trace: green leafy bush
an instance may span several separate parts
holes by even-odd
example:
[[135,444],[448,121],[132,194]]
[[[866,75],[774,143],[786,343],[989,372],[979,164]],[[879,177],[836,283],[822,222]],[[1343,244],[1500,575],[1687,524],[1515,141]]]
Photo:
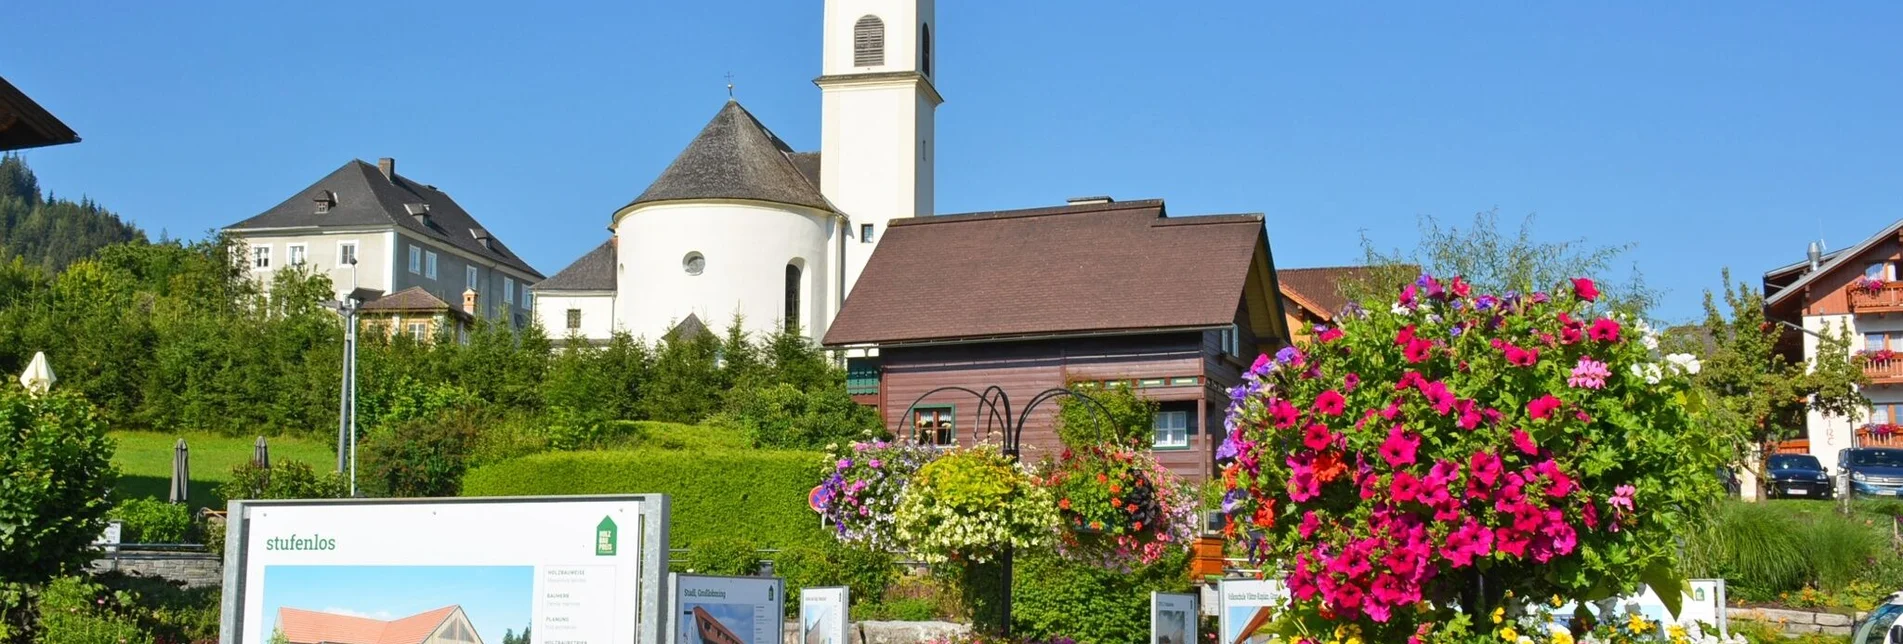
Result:
[[1123,573],[1054,556],[1020,556],[1014,573],[1013,633],[1036,640],[1066,635],[1082,642],[1140,644],[1148,641],[1150,595],[1152,591],[1175,592],[1189,588],[1187,574],[1188,554],[1177,548],[1155,564]]
[[157,644],[179,644],[216,641],[220,625],[220,589],[215,587],[203,588],[186,588],[179,584],[162,578],[112,572],[95,576],[94,580],[115,592],[115,596],[124,598],[124,604]]
[[259,468],[248,462],[233,467],[231,478],[219,487],[219,496],[227,500],[251,499],[256,500],[341,498],[348,496],[349,483],[345,475],[334,472],[319,472],[306,463],[289,459],[273,462],[270,468]]
[[175,504],[152,498],[136,498],[123,501],[112,510],[111,517],[121,521],[121,541],[128,543],[184,543],[192,528],[192,518],[186,504]]
[[709,420],[709,424],[723,425],[739,428],[756,446],[797,449],[820,449],[828,444],[845,442],[882,432],[877,410],[857,403],[846,392],[842,381],[836,386],[805,390],[786,382],[736,387],[729,392],[726,410]]
[[1152,420],[1159,405],[1154,401],[1140,396],[1127,382],[1119,382],[1107,387],[1073,383],[1072,388],[1083,392],[1101,404],[1101,408],[1070,396],[1058,397],[1059,411],[1056,427],[1059,437],[1066,446],[1075,447],[1104,444],[1122,445],[1136,443],[1147,445],[1152,441]]
[[476,468],[464,478],[464,496],[505,496],[650,493],[670,495],[672,506],[671,542],[690,545],[712,537],[727,536],[747,539],[763,547],[774,548],[826,539],[816,514],[806,506],[806,495],[819,481],[814,465],[821,458],[817,453],[784,451],[641,451],[549,452]]
[[399,497],[436,497],[457,495],[479,432],[491,424],[492,417],[488,414],[465,407],[444,411],[428,417],[413,419],[391,427],[377,429],[362,447],[362,467],[369,485],[385,495]]
[[544,452],[550,449],[549,439],[541,429],[538,420],[527,414],[516,413],[503,416],[477,433],[468,464],[471,468]]
[[850,589],[849,598],[854,605],[877,604],[883,602],[887,588],[897,577],[897,568],[890,554],[829,543],[825,545],[797,545],[783,549],[772,557],[774,573],[786,582],[786,611],[789,616],[798,614],[800,590],[805,588],[845,586]]
[[763,561],[758,547],[752,542],[743,538],[727,537],[714,537],[694,542],[690,548],[686,561],[687,569],[699,574],[735,576],[750,576],[758,573]]
[[0,582],[39,583],[71,567],[85,564],[91,544],[103,530],[110,506],[107,498],[117,476],[110,460],[114,449],[103,424],[87,400],[58,388],[44,396],[32,397],[16,386],[0,387],[0,485],[5,492],[0,494]]
[[49,644],[120,644],[149,641],[149,637],[134,618],[122,612],[129,595],[114,592],[86,578],[78,577],[61,577],[46,585],[38,596],[39,618],[34,641]]

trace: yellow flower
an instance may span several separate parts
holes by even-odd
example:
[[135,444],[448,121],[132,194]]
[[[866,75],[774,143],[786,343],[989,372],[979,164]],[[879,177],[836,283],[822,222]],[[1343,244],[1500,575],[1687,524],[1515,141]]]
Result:
[[1633,632],[1642,634],[1647,632],[1651,629],[1652,624],[1640,615],[1635,613],[1629,616],[1628,625]]
[[1551,634],[1551,644],[1574,644],[1574,640],[1570,632],[1564,629],[1554,628]]
[[1516,642],[1518,639],[1518,633],[1510,626],[1505,626],[1499,633],[1502,640],[1509,642]]
[[1491,618],[1493,623],[1498,624],[1503,621],[1504,611],[1504,607],[1497,607],[1493,612]]
[[1555,608],[1562,606],[1563,602],[1559,595],[1555,594],[1550,601],[1551,605]]
[[1358,635],[1353,635],[1348,638],[1345,642],[1345,644],[1363,644],[1362,638]]

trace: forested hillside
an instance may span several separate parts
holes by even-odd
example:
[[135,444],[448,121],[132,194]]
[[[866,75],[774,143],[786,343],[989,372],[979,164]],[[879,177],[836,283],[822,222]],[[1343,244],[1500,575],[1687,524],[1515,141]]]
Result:
[[55,272],[107,245],[126,242],[143,242],[146,238],[142,231],[89,199],[74,201],[42,195],[35,175],[18,155],[0,156],[0,259],[23,258],[27,264]]

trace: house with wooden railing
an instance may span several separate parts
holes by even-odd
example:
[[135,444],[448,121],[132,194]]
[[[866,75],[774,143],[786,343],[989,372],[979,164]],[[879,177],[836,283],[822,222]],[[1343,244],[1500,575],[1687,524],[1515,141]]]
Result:
[[1804,433],[1779,451],[1803,451],[1814,455],[1834,471],[1839,450],[1857,447],[1903,447],[1903,331],[1903,279],[1899,279],[1898,263],[1903,263],[1903,220],[1899,220],[1855,245],[1828,253],[1814,242],[1805,260],[1767,271],[1763,279],[1767,320],[1794,329],[1781,338],[1780,350],[1791,358],[1809,361],[1817,356],[1825,332],[1849,333],[1853,340],[1851,350],[1859,359],[1870,382],[1862,391],[1871,404],[1866,411],[1848,418],[1812,412],[1806,416]]

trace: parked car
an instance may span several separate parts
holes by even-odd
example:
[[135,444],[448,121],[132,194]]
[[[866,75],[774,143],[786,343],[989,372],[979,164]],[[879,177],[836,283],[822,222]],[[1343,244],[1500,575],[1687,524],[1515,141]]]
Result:
[[1851,640],[1851,644],[1895,644],[1903,641],[1903,625],[1897,624],[1898,617],[1903,615],[1903,593],[1898,593],[1890,596],[1885,602],[1874,609],[1861,621],[1856,624]]
[[1856,448],[1839,451],[1840,468],[1849,473],[1853,495],[1891,496],[1903,496],[1903,449],[1891,448]]
[[1834,497],[1834,487],[1826,469],[1815,456],[1804,454],[1777,454],[1769,457],[1767,464],[1769,472],[1768,491],[1771,498],[1788,498],[1792,497],[1828,499]]

